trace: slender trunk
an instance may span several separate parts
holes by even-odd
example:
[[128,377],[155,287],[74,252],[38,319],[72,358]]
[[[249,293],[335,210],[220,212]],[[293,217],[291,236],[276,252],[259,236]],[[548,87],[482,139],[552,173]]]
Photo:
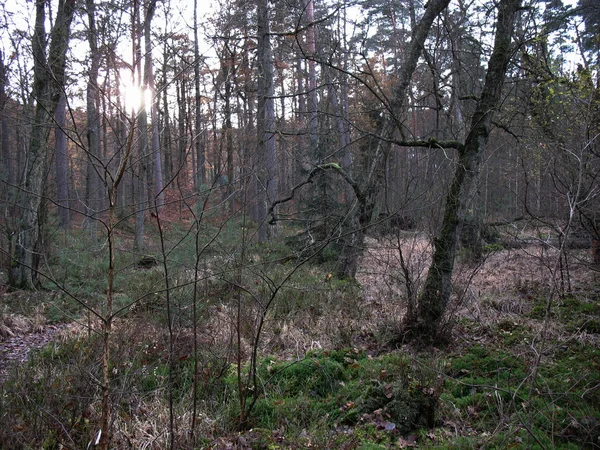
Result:
[[[145,219],[146,211],[148,206],[147,187],[147,167],[148,145],[147,112],[144,107],[139,113],[138,146],[138,166],[137,177],[135,181],[135,189],[136,197],[135,201],[136,207],[135,234],[133,252],[140,255],[144,250]],[[137,85],[141,87],[141,62],[142,58],[140,45],[142,29],[139,25],[139,6],[137,0],[134,0],[134,10],[132,16],[132,39],[134,46],[133,50],[137,64],[134,69],[138,77],[138,81]]]
[[56,116],[55,145],[56,149],[55,154],[57,194],[57,203],[61,229],[66,230],[70,228],[69,191],[68,181],[68,160],[67,141],[65,132],[66,120],[66,98],[63,93],[60,98],[56,111]]
[[144,77],[146,88],[150,90],[152,97],[150,108],[151,128],[151,146],[150,150],[152,154],[154,182],[153,199],[152,205],[158,212],[162,207],[164,203],[164,183],[162,161],[159,138],[158,107],[159,96],[156,93],[153,67],[152,54],[151,24],[155,11],[157,0],[152,0],[146,5],[146,10],[144,24],[145,54]]
[[187,184],[187,160],[186,156],[187,146],[187,137],[185,127],[187,119],[185,79],[181,79],[177,90],[178,112],[179,110],[178,119],[178,134],[177,165],[176,171],[181,179],[181,183]]
[[234,176],[233,157],[234,150],[233,139],[232,110],[231,106],[232,90],[232,80],[235,76],[233,71],[234,57],[231,53],[227,45],[225,45],[224,54],[221,58],[221,74],[223,78],[224,88],[224,94],[222,99],[224,103],[223,108],[224,119],[223,128],[223,134],[226,157],[226,180],[222,181],[227,185],[223,191],[223,198],[228,200],[230,212],[233,212],[234,208],[232,194],[234,190],[233,181]]
[[[344,99],[339,99],[332,83],[328,83],[328,90],[329,96],[336,119],[339,146],[342,156],[342,167],[350,176],[352,173],[352,157],[349,146],[350,146],[350,136],[346,112],[344,104]],[[346,186],[345,195],[347,203],[351,201],[353,197],[353,191],[351,186]],[[342,90],[342,96],[344,91]]]
[[98,218],[94,216],[97,214],[98,210],[100,182],[99,172],[100,150],[100,134],[98,106],[99,95],[98,94],[98,78],[100,59],[97,43],[97,31],[95,17],[95,5],[94,0],[86,0],[86,6],[88,17],[88,41],[90,48],[90,65],[88,82],[87,87],[87,139],[88,143],[87,156],[86,197],[86,216],[84,224],[89,233],[93,241],[97,239],[98,227]]
[[147,158],[148,146],[147,123],[147,112],[144,110],[139,113],[139,128],[138,135],[139,139],[138,146],[138,166],[137,177],[135,181],[136,199],[136,212],[135,231],[134,252],[139,255],[144,252],[145,247],[144,243],[145,225],[145,221],[146,211],[148,207],[147,186]]
[[466,208],[472,200],[476,191],[483,151],[488,140],[492,122],[493,113],[499,104],[506,71],[511,57],[511,43],[516,15],[520,5],[520,0],[502,0],[499,5],[494,48],[489,61],[484,87],[471,122],[470,131],[463,148],[459,149],[459,158],[450,190],[447,195],[442,227],[435,240],[432,261],[419,303],[416,328],[418,338],[426,341],[434,339],[452,292],[452,277],[457,246],[459,229],[464,220]]
[[[340,116],[338,124],[340,128],[340,144],[342,148],[342,168],[352,177],[353,156],[351,149],[351,139],[349,115],[349,96],[348,77],[346,74],[348,70],[348,50],[344,47],[343,51],[342,64],[343,71],[340,75],[340,105],[339,112]],[[345,6],[344,10],[342,27],[343,45],[347,46],[347,37],[346,33],[347,27],[347,9]],[[345,191],[344,199],[346,203],[350,202],[352,197],[352,189],[348,186]]]
[[172,145],[172,136],[170,114],[170,109],[168,101],[168,89],[165,88],[170,82],[168,75],[168,64],[167,41],[165,40],[164,46],[162,72],[163,71],[162,87],[163,86],[162,92],[163,110],[164,117],[163,118],[163,144],[165,148],[164,157],[164,175],[168,181],[173,176]]
[[257,99],[258,103],[257,124],[258,164],[257,168],[259,176],[257,218],[259,229],[259,241],[263,242],[267,239],[266,218],[267,208],[265,204],[274,202],[278,189],[277,158],[276,150],[274,94],[272,53],[270,40],[268,0],[258,0],[258,39],[257,56],[258,88]]
[[316,32],[314,22],[314,0],[305,0],[305,8],[307,19],[309,25],[307,31],[307,53],[309,57],[308,62],[308,97],[307,106],[308,120],[309,146],[309,152],[312,163],[316,165],[320,163],[321,157],[319,146],[318,131],[318,97],[317,93],[316,56]]
[[199,42],[198,29],[197,6],[197,0],[194,0],[194,54],[195,62],[194,66],[195,108],[195,121],[194,140],[196,148],[198,169],[198,182],[199,188],[202,188],[207,182],[205,170],[205,151],[203,143],[203,138],[201,132],[201,116],[202,118],[201,109],[200,74],[200,63]]
[[1,172],[1,179],[8,181],[9,189],[11,184],[11,169],[9,149],[9,132],[7,112],[8,97],[6,93],[7,77],[7,72],[2,51],[0,51],[0,132],[1,138],[0,142]]
[[105,307],[103,318],[102,384],[101,383],[102,399],[100,426],[100,450],[109,450],[111,435],[110,373],[111,345],[110,341],[113,318],[113,301],[115,270],[115,231],[117,223],[116,206],[118,195],[118,189],[120,185],[131,154],[132,145],[135,128],[135,115],[126,139],[124,155],[116,172],[112,186],[108,186],[108,211],[107,242],[109,255]]
[[[278,185],[278,191],[275,195],[280,195],[281,192],[286,192],[288,188],[288,166],[287,149],[285,140],[281,140],[277,142],[279,150],[278,175],[279,182]],[[285,126],[287,119],[286,117],[287,113],[286,102],[287,104],[286,78],[283,69],[278,72],[278,81],[280,92],[280,101],[279,105],[281,110],[280,118],[277,122],[276,126],[281,129]],[[281,50],[277,59],[284,60],[285,56]]]

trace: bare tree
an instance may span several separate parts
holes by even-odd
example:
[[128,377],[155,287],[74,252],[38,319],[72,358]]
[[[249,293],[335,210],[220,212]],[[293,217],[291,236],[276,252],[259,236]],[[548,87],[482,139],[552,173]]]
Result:
[[414,327],[417,338],[425,340],[434,340],[442,317],[452,293],[452,277],[460,227],[464,220],[467,206],[475,194],[479,175],[483,151],[488,140],[492,126],[492,117],[500,101],[506,72],[513,50],[511,44],[515,22],[520,5],[520,0],[502,0],[498,8],[498,13],[493,51],[489,61],[484,87],[471,122],[471,126],[465,144],[458,149],[459,155],[452,184],[446,198],[445,212],[441,229],[434,242],[434,252],[432,261],[419,302],[417,322]]
[[397,74],[397,82],[394,88],[392,101],[389,106],[389,110],[378,133],[380,138],[377,143],[371,158],[371,162],[362,185],[363,197],[358,199],[359,203],[354,219],[355,232],[351,234],[341,254],[339,271],[341,276],[352,278],[356,275],[358,264],[358,259],[361,253],[366,230],[371,220],[381,185],[381,181],[386,159],[398,129],[403,127],[400,120],[402,111],[406,103],[406,98],[413,74],[423,50],[425,41],[434,21],[438,16],[449,4],[449,0],[432,0],[429,4],[420,20],[413,29],[411,41],[402,65]]

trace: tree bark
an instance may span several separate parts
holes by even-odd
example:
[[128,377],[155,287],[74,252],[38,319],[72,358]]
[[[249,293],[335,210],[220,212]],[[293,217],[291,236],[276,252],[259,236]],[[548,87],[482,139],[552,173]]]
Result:
[[[148,207],[147,159],[148,157],[148,136],[147,111],[142,100],[142,108],[138,114],[138,134],[139,138],[138,145],[138,166],[137,177],[135,181],[136,207],[135,234],[133,251],[137,256],[144,252],[145,218]],[[142,28],[139,23],[139,6],[137,0],[134,0],[134,9],[132,17],[132,38],[134,45],[134,59],[137,63],[134,69],[138,75],[138,81],[137,86],[141,89],[141,62],[142,58],[141,45],[141,40]]]
[[7,77],[7,72],[2,51],[0,51],[0,137],[0,149],[1,165],[0,170],[2,171],[1,176],[2,179],[8,181],[9,186],[8,189],[10,189],[10,185],[14,183],[14,180],[11,181],[11,175],[13,172],[11,169],[9,149],[9,133],[7,112],[8,97],[6,93]]
[[[198,30],[197,7],[197,0],[194,0],[194,54],[195,62],[194,66],[195,110],[195,121],[194,140],[197,156],[198,174],[197,176],[199,189],[203,189],[203,186],[207,184],[205,166],[206,159],[201,130],[202,123],[200,81],[200,64],[199,41]],[[233,181],[229,180],[230,184]]]
[[500,101],[506,71],[512,54],[511,43],[516,15],[520,5],[520,0],[502,0],[499,5],[494,46],[488,67],[483,90],[471,122],[470,130],[463,148],[459,148],[459,157],[452,184],[446,198],[445,211],[441,230],[435,240],[433,258],[419,303],[417,321],[415,325],[416,337],[421,340],[431,342],[436,336],[444,313],[452,292],[452,277],[460,226],[464,221],[466,209],[476,192],[483,150],[489,138],[493,114]]
[[35,109],[24,177],[24,188],[21,199],[22,218],[16,244],[15,257],[9,282],[14,288],[33,289],[38,281],[37,268],[39,260],[40,229],[43,224],[41,208],[44,187],[44,178],[48,154],[48,138],[54,122],[55,111],[64,86],[66,56],[75,4],[74,0],[60,0],[55,22],[50,34],[50,48],[46,59],[45,0],[37,0],[35,27],[32,42],[34,65],[34,78],[32,95],[37,104]]
[[187,145],[188,145],[185,125],[188,119],[187,109],[186,84],[185,78],[182,77],[179,81],[176,80],[177,101],[178,107],[178,115],[177,158],[177,166],[175,171],[180,179],[180,183],[183,185],[187,185]]
[[314,167],[320,163],[321,157],[319,146],[318,127],[318,94],[317,90],[316,55],[316,32],[314,22],[314,0],[305,0],[305,8],[308,24],[307,35],[306,39],[307,43],[308,65],[308,80],[307,91],[308,89],[307,104],[308,129],[309,137],[309,157]]
[[170,112],[169,99],[169,90],[165,88],[171,83],[168,71],[169,56],[167,50],[167,41],[165,40],[163,48],[162,77],[162,96],[161,94],[163,105],[163,146],[165,147],[164,156],[164,176],[166,180],[171,180],[173,175],[172,148],[172,136]]

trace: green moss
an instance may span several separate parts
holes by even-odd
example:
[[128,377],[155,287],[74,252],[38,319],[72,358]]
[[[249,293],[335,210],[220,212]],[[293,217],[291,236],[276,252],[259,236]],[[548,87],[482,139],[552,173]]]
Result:
[[517,357],[504,351],[496,351],[479,346],[475,346],[470,348],[468,353],[451,361],[451,373],[453,377],[460,378],[467,375],[476,376],[486,379],[510,381],[511,380],[519,380],[526,376],[525,367],[522,361]]

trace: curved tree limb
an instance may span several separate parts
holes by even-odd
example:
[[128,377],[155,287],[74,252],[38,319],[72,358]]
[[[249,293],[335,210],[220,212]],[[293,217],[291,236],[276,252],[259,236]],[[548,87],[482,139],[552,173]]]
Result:
[[292,188],[290,195],[284,198],[274,201],[269,208],[268,213],[271,218],[268,223],[273,226],[278,220],[275,210],[277,205],[293,200],[294,197],[297,190],[308,184],[312,183],[314,178],[318,173],[332,170],[340,175],[352,188],[358,201],[363,205],[366,201],[366,197],[359,185],[338,163],[333,162],[316,166],[308,175],[306,179]]

